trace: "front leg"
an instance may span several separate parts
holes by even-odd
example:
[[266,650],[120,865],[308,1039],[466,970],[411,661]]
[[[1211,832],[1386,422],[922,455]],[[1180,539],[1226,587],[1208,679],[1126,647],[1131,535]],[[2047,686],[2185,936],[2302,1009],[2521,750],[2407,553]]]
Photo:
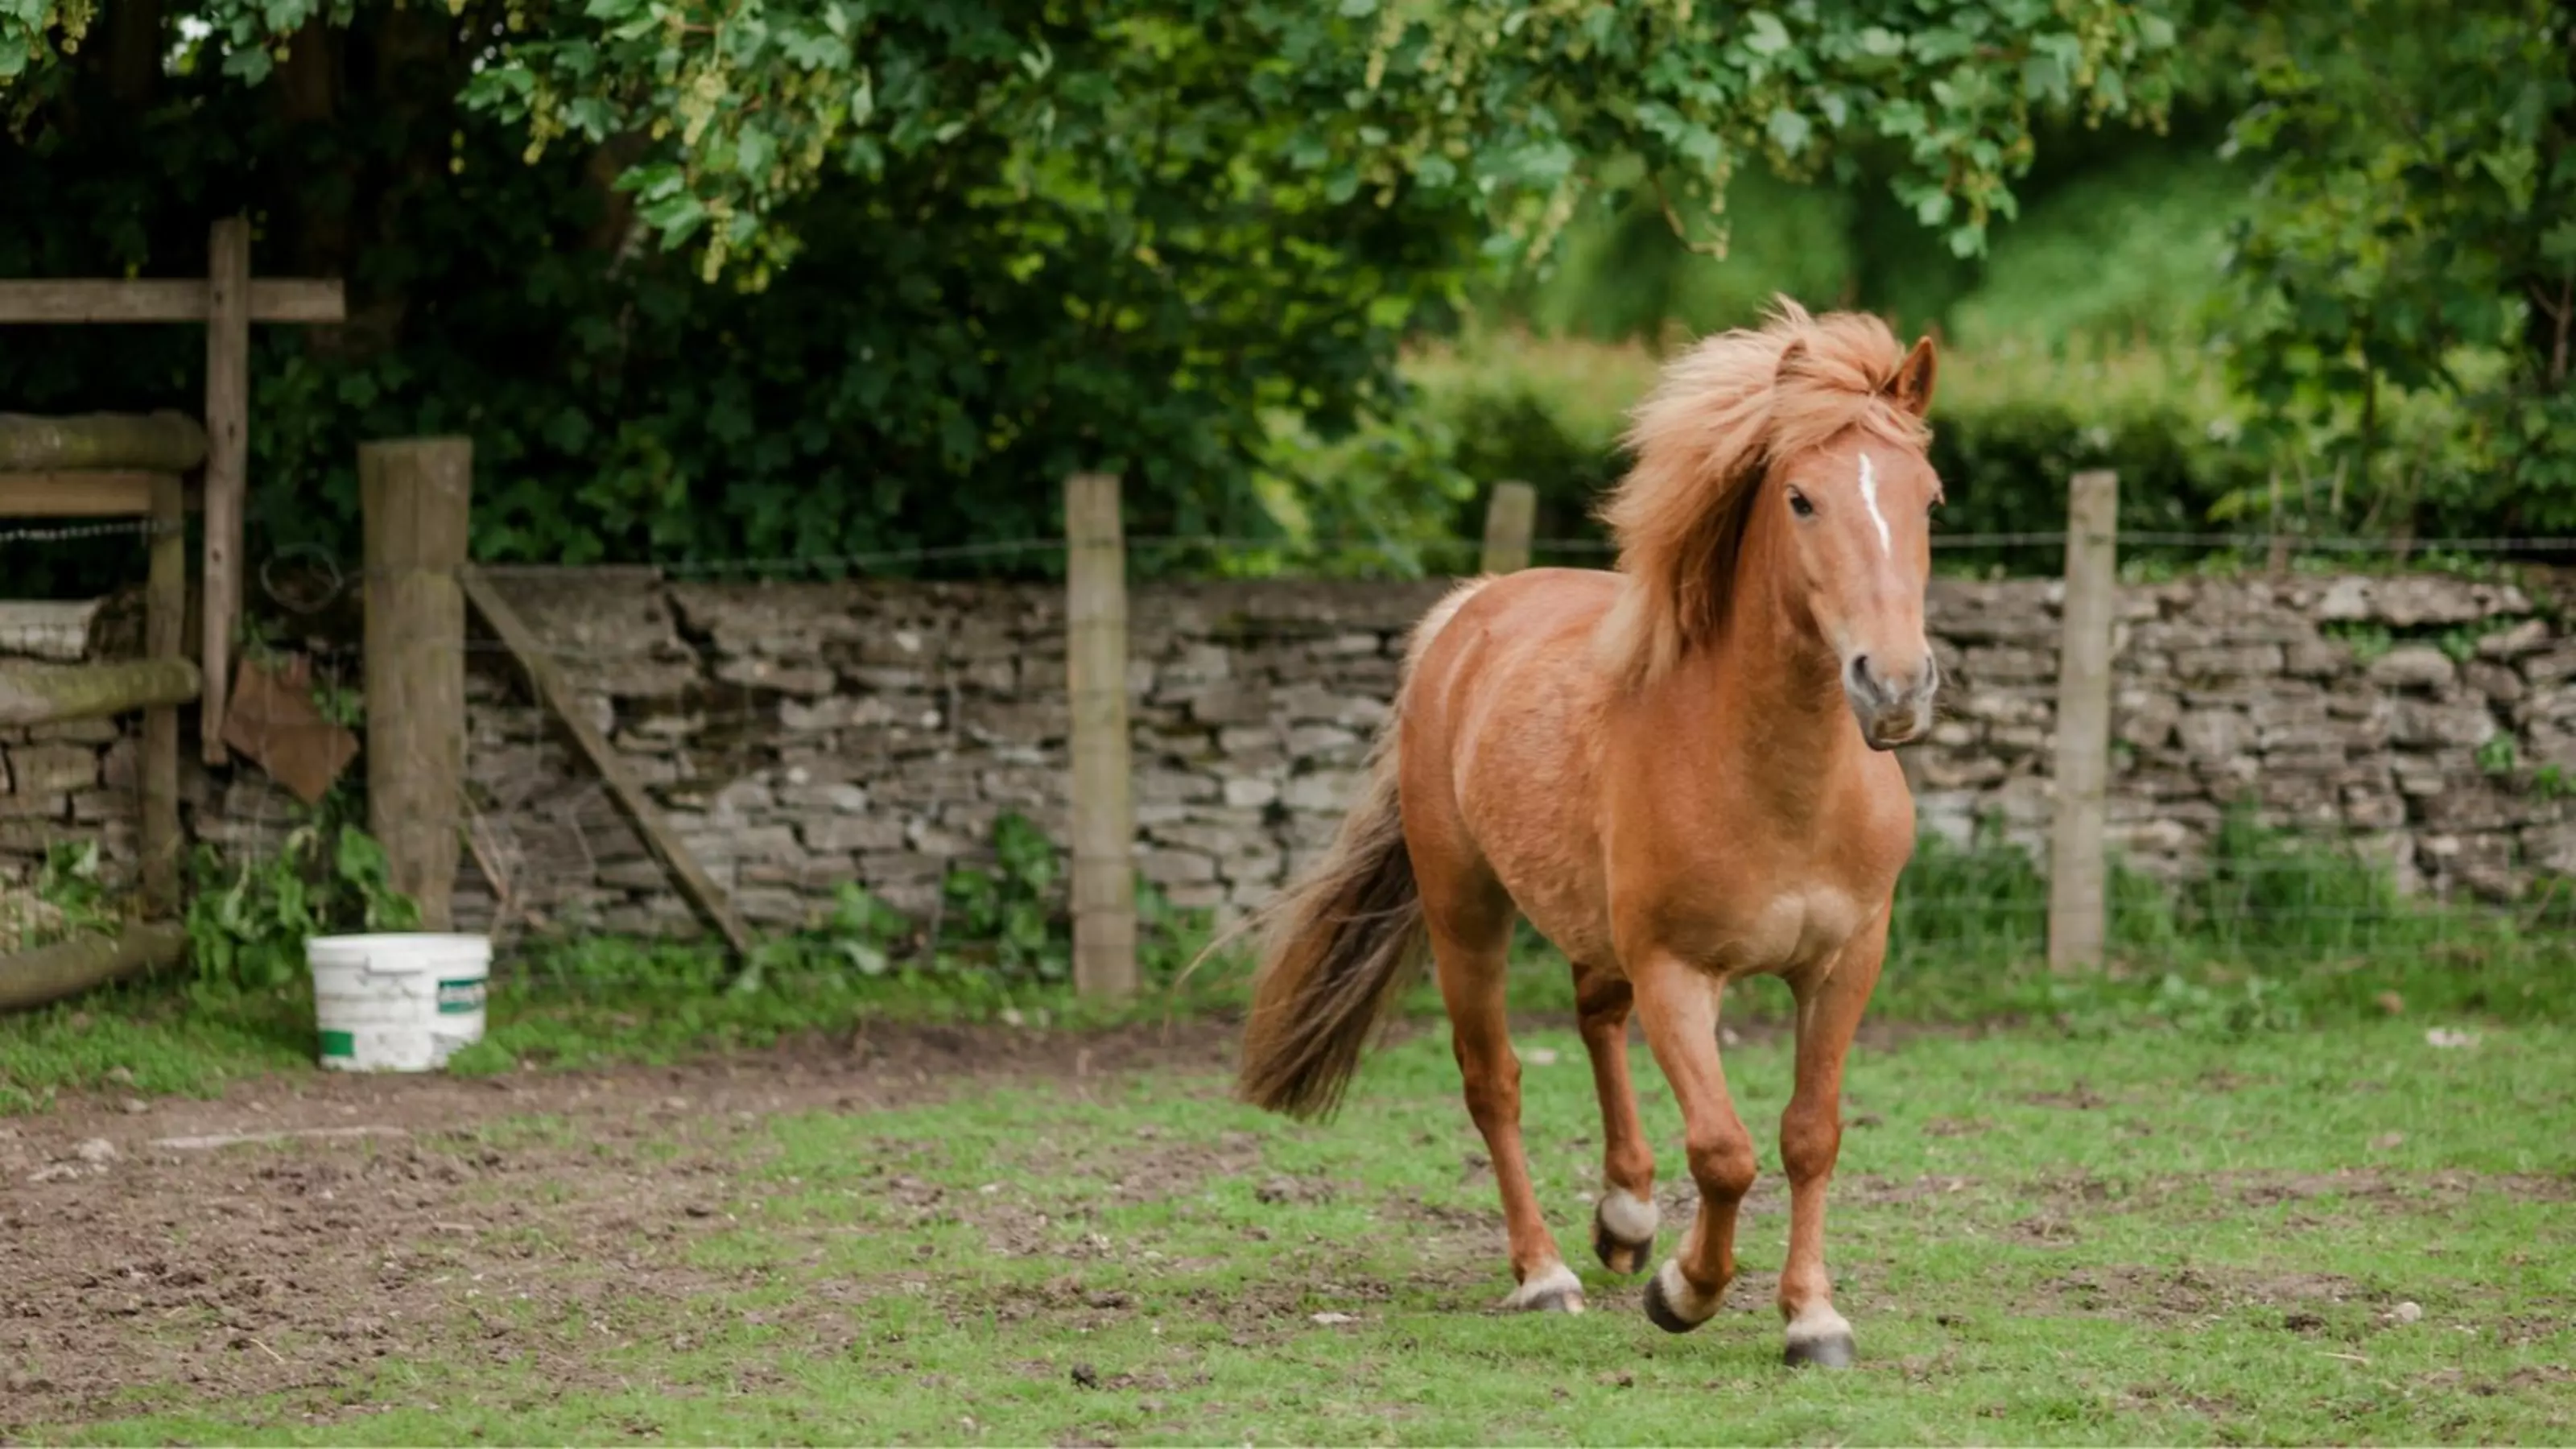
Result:
[[1757,1169],[1750,1135],[1733,1107],[1725,1080],[1716,1036],[1720,982],[1675,957],[1658,954],[1632,973],[1636,1009],[1649,1043],[1684,1115],[1688,1166],[1700,1193],[1697,1214],[1679,1249],[1648,1284],[1644,1302],[1649,1319],[1669,1332],[1688,1332],[1715,1316],[1735,1269],[1733,1241],[1740,1202],[1754,1183]]
[[1779,1282],[1778,1306],[1786,1324],[1785,1361],[1838,1369],[1853,1364],[1857,1352],[1850,1325],[1833,1307],[1831,1281],[1824,1262],[1825,1205],[1841,1137],[1841,1085],[1846,1057],[1883,965],[1888,918],[1885,910],[1823,970],[1791,981],[1797,1005],[1795,1086],[1781,1120],[1780,1146],[1792,1197],[1788,1255]]

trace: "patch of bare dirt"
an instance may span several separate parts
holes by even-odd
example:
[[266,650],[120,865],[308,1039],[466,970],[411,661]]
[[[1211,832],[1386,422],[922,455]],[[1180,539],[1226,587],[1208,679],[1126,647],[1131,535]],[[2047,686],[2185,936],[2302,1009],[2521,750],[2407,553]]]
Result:
[[2134,1410],[2149,1412],[2178,1410],[2214,1420],[2240,1417],[2250,1412],[2250,1407],[2242,1398],[2224,1393],[2213,1395],[2177,1390],[2165,1385],[2142,1384],[2129,1387],[2121,1397]]
[[2576,1372],[2564,1364],[2523,1365],[2499,1377],[2478,1376],[2460,1367],[2448,1367],[2420,1376],[2418,1382],[2430,1387],[2465,1390],[2474,1395],[2487,1397],[2539,1387],[2576,1383]]
[[2559,1202],[2576,1200],[2576,1179],[2538,1174],[2489,1174],[2452,1170],[2416,1173],[2376,1168],[2342,1168],[2329,1173],[2223,1174],[2212,1181],[2246,1207],[2260,1207],[2300,1203],[2328,1197],[2392,1207],[2446,1206],[2479,1192],[2494,1192],[2525,1201]]
[[[0,1283],[0,1435],[137,1407],[136,1389],[208,1399],[283,1392],[315,1420],[350,1411],[337,1397],[381,1360],[430,1355],[518,1363],[556,1387],[591,1383],[604,1353],[642,1333],[684,1341],[724,1325],[697,1320],[699,1296],[759,1279],[694,1266],[694,1244],[728,1228],[742,1126],[777,1113],[872,1110],[1035,1081],[1078,1097],[1139,1072],[1222,1070],[1234,1050],[1230,1026],[1192,1023],[1077,1036],[987,1028],[876,1029],[842,1043],[683,1067],[475,1079],[317,1074],[236,1083],[221,1099],[146,1104],[101,1097],[0,1126],[0,1240],[10,1249]],[[822,1351],[854,1341],[868,1288],[831,1285],[774,1314]],[[1166,1176],[1212,1170],[1232,1158],[1175,1157],[1146,1164]],[[893,1177],[892,1199],[935,1212],[935,1187]]]
[[[2023,1185],[2025,1193],[2042,1201],[2042,1216],[2065,1217],[2147,1211],[2184,1213],[2316,1204],[2320,1207],[2359,1206],[2394,1213],[2422,1212],[2456,1205],[2476,1193],[2493,1192],[2533,1201],[2576,1201],[2576,1179],[2539,1174],[2486,1174],[2454,1170],[2415,1173],[2379,1168],[2341,1168],[2315,1173],[2232,1170],[2202,1174],[2177,1174],[2127,1179],[2077,1171],[2042,1176]],[[2291,1227],[2317,1227],[2326,1220],[2313,1213],[2291,1213]],[[2208,1197],[2209,1209],[2177,1204],[2176,1198]],[[1844,1190],[1844,1180],[1836,1181],[1837,1199]]]
[[1208,1182],[1247,1175],[1260,1167],[1263,1155],[1260,1137],[1248,1132],[1227,1132],[1212,1141],[1171,1136],[1157,1126],[1138,1128],[1131,1143],[1121,1147],[1111,1159],[1100,1158],[1096,1144],[1086,1142],[1077,1148],[1045,1148],[1025,1157],[1032,1176],[1068,1175],[1105,1179],[1100,1187],[1085,1191],[1085,1201],[1097,1205],[1120,1206],[1195,1194]]
[[1829,1202],[1834,1204],[1897,1205],[1933,1201],[1964,1192],[1977,1185],[1977,1179],[1958,1176],[1929,1174],[1902,1181],[1873,1173],[1834,1177]]
[[2069,1245],[2076,1241],[2079,1235],[2075,1220],[2062,1212],[2044,1210],[2010,1224],[2004,1235],[2007,1240],[2038,1247],[2060,1247]]
[[2324,1327],[2326,1310],[2346,1305],[2373,1303],[2381,1297],[2357,1281],[2330,1274],[2271,1274],[2199,1269],[2111,1265],[2072,1270],[2040,1285],[2039,1307],[2044,1311],[2106,1316],[2125,1321],[2164,1325],[2209,1321],[2251,1307],[2280,1310],[2284,1327],[2300,1332]]

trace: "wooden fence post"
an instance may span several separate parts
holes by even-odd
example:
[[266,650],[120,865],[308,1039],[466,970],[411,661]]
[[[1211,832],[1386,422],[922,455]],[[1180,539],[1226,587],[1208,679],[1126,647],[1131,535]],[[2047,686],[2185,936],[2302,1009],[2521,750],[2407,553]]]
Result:
[[[160,706],[145,711],[141,741],[139,829],[143,888],[148,911],[156,918],[167,918],[178,910],[181,841],[178,796],[179,714],[176,706]],[[150,536],[146,590],[146,653],[150,658],[184,661],[187,567],[185,501],[182,479],[175,474],[152,474],[149,483]]]
[[465,605],[460,576],[467,558],[473,446],[467,438],[442,438],[369,443],[359,449],[364,561],[364,675],[370,827],[388,855],[391,884],[419,904],[423,931],[452,930],[452,893],[461,858],[460,810],[464,777],[466,728],[464,692]]
[[1480,566],[1482,573],[1490,575],[1519,571],[1529,565],[1537,499],[1534,486],[1526,482],[1508,481],[1496,484],[1489,499]]
[[2111,671],[2116,615],[2117,523],[2117,474],[2091,470],[2070,479],[2056,722],[2055,790],[2048,939],[2049,963],[2056,970],[2101,964],[2107,938],[2107,860],[2104,843],[2110,748]]
[[2288,575],[2290,563],[2289,539],[2284,530],[2282,487],[2278,466],[2269,475],[2269,537],[2267,551],[2267,572],[2276,579]]
[[1071,727],[1071,806],[1074,979],[1079,994],[1121,998],[1136,991],[1137,975],[1129,718],[1126,699],[1127,607],[1120,481],[1115,475],[1084,474],[1071,477],[1066,485],[1068,681]]
[[229,661],[241,610],[249,396],[250,232],[246,217],[218,220],[211,229],[206,321],[207,372],[204,427],[208,438],[204,470],[205,529],[203,579],[201,749],[205,764],[219,767],[229,758],[223,738],[230,695]]

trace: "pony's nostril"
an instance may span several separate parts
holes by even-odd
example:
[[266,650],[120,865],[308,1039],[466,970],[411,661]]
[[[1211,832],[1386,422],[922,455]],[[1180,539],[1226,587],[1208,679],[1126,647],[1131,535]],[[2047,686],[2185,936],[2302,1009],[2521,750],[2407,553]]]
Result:
[[1869,667],[1869,657],[1865,654],[1857,654],[1852,657],[1849,666],[1850,679],[1856,684],[1866,687],[1873,687],[1875,682],[1872,677]]

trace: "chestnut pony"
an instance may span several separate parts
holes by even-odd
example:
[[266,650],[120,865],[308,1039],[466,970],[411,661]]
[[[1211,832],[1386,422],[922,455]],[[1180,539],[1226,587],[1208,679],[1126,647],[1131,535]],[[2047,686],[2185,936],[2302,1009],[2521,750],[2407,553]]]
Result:
[[1679,1333],[1713,1317],[1733,1274],[1737,1208],[1757,1176],[1755,1144],[1730,1102],[1716,1035],[1724,984],[1755,973],[1783,976],[1796,998],[1795,1086],[1779,1134],[1792,1200],[1788,1259],[1778,1283],[1788,1362],[1843,1367],[1856,1353],[1822,1259],[1827,1185],[1838,1155],[1843,1061],[1882,966],[1893,888],[1914,844],[1914,803],[1892,750],[1927,731],[1939,675],[1924,630],[1930,518],[1941,488],[1924,452],[1935,359],[1928,337],[1906,352],[1875,317],[1809,313],[1783,298],[1763,327],[1710,337],[1674,360],[1632,418],[1633,468],[1603,508],[1620,550],[1616,572],[1541,568],[1462,584],[1415,629],[1393,715],[1374,749],[1366,789],[1328,853],[1270,908],[1239,1078],[1245,1100],[1298,1117],[1330,1116],[1377,1021],[1429,948],[1449,1017],[1468,1110],[1488,1146],[1506,1215],[1516,1308],[1580,1312],[1584,1295],[1542,1217],[1521,1140],[1518,1061],[1506,1036],[1506,950],[1521,914],[1568,956],[1604,1124],[1604,1188],[1594,1212],[1593,1249],[1613,1272],[1643,1269],[1657,1234],[1653,1153],[1644,1139],[1626,1057],[1631,1010],[1682,1109],[1698,1215],[1644,1294],[1649,1319]]

